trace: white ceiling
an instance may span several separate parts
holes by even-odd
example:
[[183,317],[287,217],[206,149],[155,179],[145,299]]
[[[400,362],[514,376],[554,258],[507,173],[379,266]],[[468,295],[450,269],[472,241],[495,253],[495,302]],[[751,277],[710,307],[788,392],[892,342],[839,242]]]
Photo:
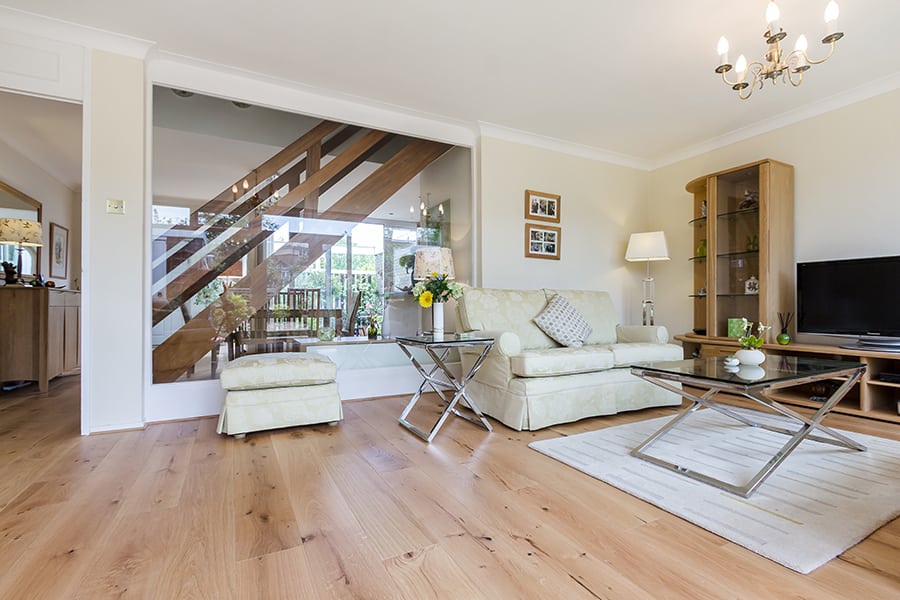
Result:
[[[734,134],[800,117],[811,112],[898,87],[900,79],[895,60],[900,54],[900,0],[842,0],[839,28],[847,34],[828,63],[811,68],[799,89],[780,84],[755,93],[749,101],[740,101],[715,73],[717,39],[726,34],[732,46],[732,61],[741,52],[751,60],[762,59],[765,0],[726,2],[719,0],[565,0],[553,3],[524,0],[379,0],[346,0],[341,2],[286,0],[211,3],[162,0],[138,4],[116,0],[0,0],[6,6],[152,41],[157,49],[284,79],[317,89],[478,126],[486,123],[582,145],[648,163],[661,163]],[[822,15],[826,0],[780,0],[788,50],[801,32],[808,35],[812,57],[824,55]]]

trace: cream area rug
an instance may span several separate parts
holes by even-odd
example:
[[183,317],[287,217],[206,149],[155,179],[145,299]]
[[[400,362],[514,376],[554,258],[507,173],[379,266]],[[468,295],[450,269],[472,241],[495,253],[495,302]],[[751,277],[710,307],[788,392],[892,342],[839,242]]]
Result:
[[[810,440],[805,440],[748,499],[742,498],[629,455],[630,451],[672,418],[664,417],[566,437],[533,442],[530,447],[796,571],[807,574],[865,538],[882,525],[900,515],[900,442],[849,432],[842,432],[869,448],[864,453]],[[788,439],[785,435],[743,425],[712,410],[700,410],[648,448],[644,452],[728,482],[744,485]],[[779,416],[744,410],[755,420],[785,427],[786,420]]]

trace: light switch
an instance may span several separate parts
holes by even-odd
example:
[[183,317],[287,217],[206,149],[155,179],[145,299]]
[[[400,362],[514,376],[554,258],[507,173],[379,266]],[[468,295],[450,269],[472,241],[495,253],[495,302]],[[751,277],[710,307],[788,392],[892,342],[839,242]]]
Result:
[[108,198],[107,203],[106,212],[110,214],[124,214],[124,200],[118,199]]

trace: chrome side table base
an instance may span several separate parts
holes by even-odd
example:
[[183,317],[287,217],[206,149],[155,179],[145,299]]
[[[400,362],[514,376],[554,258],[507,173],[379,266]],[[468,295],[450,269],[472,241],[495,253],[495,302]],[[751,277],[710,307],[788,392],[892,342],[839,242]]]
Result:
[[[649,382],[680,395],[692,403],[674,418],[631,451],[631,455],[683,475],[745,498],[751,496],[758,488],[787,458],[805,439],[809,439],[858,451],[867,451],[865,446],[825,426],[821,422],[862,376],[865,369],[861,368],[844,374],[847,378],[811,417],[807,417],[766,396],[761,390],[754,390],[749,386],[733,386],[723,382],[703,381],[673,374],[662,374],[637,367],[632,367],[632,373]],[[693,470],[686,466],[673,463],[643,452],[696,412],[702,406],[716,411],[747,425],[790,436],[788,440],[751,479],[742,485],[736,485]],[[796,431],[756,422],[731,409],[725,404],[712,400],[720,391],[742,396],[796,421],[801,425]],[[675,381],[699,387],[709,387],[708,391],[698,396],[665,381]],[[771,387],[785,387],[822,380],[827,377],[811,376],[794,380],[788,384]],[[817,430],[826,436],[812,435]]]
[[[403,426],[426,442],[432,441],[451,413],[485,429],[492,433],[492,427],[474,401],[465,390],[467,384],[480,368],[493,345],[493,340],[478,340],[474,342],[449,340],[445,342],[423,341],[414,344],[411,339],[397,338],[398,345],[424,379],[403,411],[398,421]],[[426,390],[426,385],[438,394],[446,405],[438,418],[428,433],[408,421],[408,416]],[[451,347],[481,345],[481,352],[469,372],[458,379],[444,362]],[[427,370],[410,351],[408,346],[421,347],[434,362],[434,366]],[[458,406],[460,399],[464,399],[474,416],[460,412]],[[450,399],[443,393],[446,389],[454,392]]]

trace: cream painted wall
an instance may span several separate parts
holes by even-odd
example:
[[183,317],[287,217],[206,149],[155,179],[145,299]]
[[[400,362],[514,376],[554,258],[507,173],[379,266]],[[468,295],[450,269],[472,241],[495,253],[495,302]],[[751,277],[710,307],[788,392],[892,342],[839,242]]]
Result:
[[[645,265],[623,261],[629,233],[642,231],[647,217],[643,211],[647,172],[492,138],[482,137],[480,149],[480,207],[481,211],[482,285],[486,287],[529,289],[545,287],[604,290],[610,292],[622,324],[640,324],[640,284]],[[557,260],[526,258],[524,254],[525,219],[524,195],[526,188],[560,195],[561,259]]]
[[666,230],[672,259],[666,268],[656,270],[657,321],[666,324],[674,334],[690,330],[692,310],[689,298],[691,273],[688,259],[692,253],[691,231],[687,224],[691,211],[690,197],[684,189],[685,184],[696,177],[763,158],[772,158],[795,166],[795,260],[801,261],[900,254],[900,178],[896,172],[900,162],[900,136],[897,129],[900,118],[900,91],[895,91],[656,170],[648,175],[648,226]]
[[[91,431],[143,426],[144,361],[144,268],[145,219],[144,198],[145,131],[145,74],[143,61],[100,51],[92,51],[85,107],[87,145],[83,202],[85,286],[87,311],[83,321],[83,351],[88,367],[83,373],[83,392],[88,402],[89,427]],[[125,215],[107,214],[106,203],[109,198],[124,200]]]
[[69,260],[66,278],[53,278],[58,285],[76,287],[75,282],[80,276],[80,221],[77,201],[80,196],[58,181],[36,164],[0,140],[0,180],[42,203],[42,230],[44,245],[42,251],[40,271],[45,279],[49,279],[50,236],[50,222],[69,228]]

